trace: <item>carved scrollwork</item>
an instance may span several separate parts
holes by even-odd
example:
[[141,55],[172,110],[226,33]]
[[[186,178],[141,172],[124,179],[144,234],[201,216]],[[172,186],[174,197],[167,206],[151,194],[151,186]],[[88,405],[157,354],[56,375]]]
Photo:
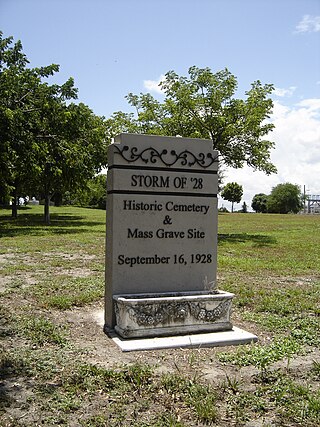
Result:
[[206,153],[199,153],[197,156],[193,153],[187,150],[178,153],[174,150],[169,150],[164,149],[160,151],[152,147],[144,149],[140,153],[137,147],[130,147],[126,145],[121,149],[115,145],[115,153],[120,155],[125,160],[130,163],[134,163],[138,160],[142,161],[146,164],[150,164],[155,165],[159,163],[169,167],[176,165],[192,167],[193,165],[197,165],[202,168],[205,169],[211,166],[218,159],[210,152]]

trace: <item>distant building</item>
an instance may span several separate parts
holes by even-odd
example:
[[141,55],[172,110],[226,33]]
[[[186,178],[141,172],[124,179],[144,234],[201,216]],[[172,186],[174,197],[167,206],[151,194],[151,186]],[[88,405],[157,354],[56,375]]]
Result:
[[307,195],[306,200],[307,198],[307,213],[312,214],[320,214],[320,195]]

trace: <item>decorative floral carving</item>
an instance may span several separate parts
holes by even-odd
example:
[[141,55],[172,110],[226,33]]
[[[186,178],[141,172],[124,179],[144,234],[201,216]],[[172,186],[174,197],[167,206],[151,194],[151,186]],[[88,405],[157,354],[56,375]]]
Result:
[[169,151],[165,149],[159,151],[156,149],[151,147],[139,152],[137,147],[133,147],[125,146],[121,149],[115,145],[115,153],[118,154],[129,163],[135,162],[140,159],[146,164],[150,164],[154,165],[157,163],[161,163],[168,167],[170,167],[176,164],[190,167],[194,165],[197,165],[204,169],[210,167],[213,163],[217,161],[217,155],[215,158],[211,152],[207,153],[199,153],[198,156],[187,150],[178,153],[174,150]]
[[171,302],[159,304],[138,305],[129,307],[129,311],[130,315],[135,322],[140,326],[156,326],[160,324],[175,322],[183,320],[191,316],[197,320],[203,322],[213,322],[225,316],[229,310],[231,301],[229,300],[222,300],[222,302],[215,308],[211,310],[207,310],[204,303],[188,302]]
[[226,300],[222,302],[214,309],[212,310],[206,310],[201,304],[197,303],[190,303],[190,312],[193,316],[195,319],[203,321],[212,322],[224,316],[227,312],[230,306],[230,300]]

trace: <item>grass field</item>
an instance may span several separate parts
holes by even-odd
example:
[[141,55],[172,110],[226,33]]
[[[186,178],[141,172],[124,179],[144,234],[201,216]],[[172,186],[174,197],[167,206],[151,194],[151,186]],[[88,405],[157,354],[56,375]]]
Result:
[[8,210],[0,210],[0,426],[134,426],[173,427],[214,425],[219,426],[319,426],[320,420],[320,216],[249,214],[219,214],[218,265],[218,288],[236,293],[232,318],[234,324],[258,335],[259,343],[246,346],[203,349],[182,349],[127,353],[121,353],[104,334],[98,320],[103,309],[105,238],[105,211],[69,207],[51,208],[52,225],[44,226],[42,220],[42,207],[20,209],[18,220],[12,220]]

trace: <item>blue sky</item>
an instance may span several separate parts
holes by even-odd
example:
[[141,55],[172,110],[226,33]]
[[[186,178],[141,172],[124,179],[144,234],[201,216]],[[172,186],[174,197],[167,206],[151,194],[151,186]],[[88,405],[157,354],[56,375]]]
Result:
[[227,67],[238,79],[238,97],[243,97],[253,81],[259,80],[263,83],[272,83],[277,87],[273,97],[275,104],[272,120],[276,128],[269,138],[277,143],[272,158],[278,169],[278,174],[267,177],[263,174],[246,168],[239,170],[227,170],[225,182],[236,181],[244,186],[244,199],[250,207],[252,197],[259,192],[269,193],[272,187],[283,182],[290,182],[305,186],[309,193],[320,193],[320,0],[122,0],[0,0],[0,28],[6,36],[11,36],[22,41],[24,50],[33,67],[55,63],[60,64],[60,71],[54,80],[61,83],[71,76],[75,78],[75,85],[79,90],[79,100],[89,106],[96,114],[108,117],[115,111],[131,111],[124,97],[129,93],[149,92],[162,99],[156,84],[164,73],[174,69],[179,75],[187,75],[189,66],[209,67],[215,72]]

